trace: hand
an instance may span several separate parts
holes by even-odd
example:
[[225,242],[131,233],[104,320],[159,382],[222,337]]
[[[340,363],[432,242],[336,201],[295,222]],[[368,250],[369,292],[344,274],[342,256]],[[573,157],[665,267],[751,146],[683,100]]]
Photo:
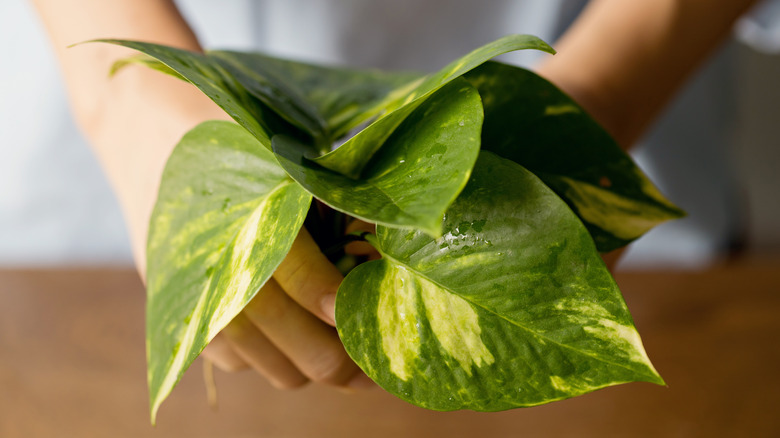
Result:
[[246,307],[210,344],[203,353],[221,369],[228,371],[238,370],[250,366],[270,381],[275,387],[288,389],[300,387],[310,381],[354,389],[371,388],[374,384],[347,355],[335,330],[334,314],[335,294],[343,277],[321,252],[307,231],[302,228],[290,251],[273,276]]

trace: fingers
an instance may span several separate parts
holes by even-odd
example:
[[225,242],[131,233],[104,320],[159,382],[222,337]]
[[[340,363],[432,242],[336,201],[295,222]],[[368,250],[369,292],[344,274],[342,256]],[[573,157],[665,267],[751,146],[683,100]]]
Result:
[[226,341],[233,347],[235,353],[259,373],[268,379],[271,384],[280,389],[290,389],[299,387],[307,383],[309,379],[301,373],[291,361],[243,314],[239,314],[221,333],[225,336]]
[[287,357],[294,367],[309,379],[315,382],[341,386],[359,385],[365,377],[360,370],[347,355],[335,330],[324,323],[289,297],[276,281],[271,279],[251,302],[244,308],[243,315],[256,327]]
[[[362,256],[368,256],[369,260],[374,260],[381,257],[375,248],[367,242],[363,241],[357,241],[355,242],[351,242],[345,246],[345,252],[348,254]],[[376,226],[358,219],[353,219],[347,226],[345,231],[346,233],[361,232],[375,233]]]
[[332,326],[335,326],[335,300],[336,292],[343,278],[339,272],[322,253],[307,231],[302,228],[286,257],[274,273],[274,278],[285,292],[302,307],[311,313]]
[[207,358],[223,371],[232,372],[238,371],[247,368],[249,365],[236,353],[231,345],[225,338],[225,334],[221,333],[215,337],[203,351],[202,355]]
[[355,389],[375,387],[374,383],[362,372],[346,353],[336,331],[327,324],[334,325],[335,295],[342,278],[337,269],[327,260],[306,230],[302,229],[285,259],[277,269],[274,275],[244,309],[222,332],[225,343],[231,347],[234,353],[231,363],[248,364],[279,388],[294,388],[311,381]]

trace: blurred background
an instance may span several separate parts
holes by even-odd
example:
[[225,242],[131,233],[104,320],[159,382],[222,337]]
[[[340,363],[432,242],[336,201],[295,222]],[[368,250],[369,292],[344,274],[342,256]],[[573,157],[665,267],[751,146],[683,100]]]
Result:
[[[672,389],[617,389],[535,410],[484,417],[423,412],[379,393],[355,399],[314,387],[294,394],[275,392],[256,375],[220,376],[227,395],[219,413],[208,412],[197,365],[161,413],[162,425],[154,431],[147,426],[143,353],[143,287],[133,270],[129,244],[119,207],[97,162],[73,122],[52,50],[31,5],[24,0],[1,0],[0,5],[0,37],[4,44],[0,73],[0,335],[0,436],[104,436],[116,424],[118,435],[209,436],[265,436],[345,436],[350,429],[375,436],[414,436],[412,424],[454,436],[478,434],[477,425],[505,437],[521,423],[527,432],[551,430],[569,436],[561,417],[603,423],[601,431],[619,435],[628,430],[651,436],[741,435],[751,429],[756,437],[780,433],[780,427],[769,411],[780,385],[770,366],[779,360],[776,346],[780,261],[780,84],[780,1],[765,1],[739,22],[732,37],[698,72],[632,153],[666,196],[690,213],[686,219],[662,225],[633,245],[619,266],[618,279],[651,355]],[[414,0],[375,1],[343,0],[335,10],[330,3],[299,0],[214,2],[206,0],[177,1],[205,47],[263,51],[282,56],[322,63],[427,71],[435,69],[474,48],[509,33],[531,33],[553,44],[587,2],[572,0],[524,1],[494,0],[493,13],[476,1],[452,0],[446,8]],[[307,421],[285,430],[277,420],[302,407],[311,410]],[[543,54],[524,53],[505,56],[502,60],[531,68]],[[383,26],[364,18],[381,16]],[[403,29],[389,37],[386,29]],[[95,419],[88,411],[105,412]],[[410,16],[421,19],[411,26]]]
[[[774,192],[780,177],[774,169],[780,161],[778,112],[780,92],[777,81],[780,64],[780,9],[777,2],[768,2],[739,23],[735,36],[697,73],[634,152],[634,156],[663,192],[690,214],[688,218],[661,226],[631,247],[621,266],[693,268],[707,266],[734,252],[774,252],[780,247],[780,205]],[[71,118],[55,59],[36,15],[26,0],[3,0],[0,11],[3,23],[0,29],[5,45],[0,83],[0,130],[3,134],[3,158],[0,169],[0,266],[126,265],[132,262],[120,212],[107,182]],[[570,0],[535,2],[499,1],[489,10],[471,1],[450,1],[448,9],[406,0],[388,7],[379,2],[341,1],[344,7],[332,9],[324,2],[288,1],[234,1],[227,5],[201,0],[185,0],[178,3],[206,47],[264,51],[283,56],[325,63],[430,71],[486,42],[509,33],[532,33],[552,43],[577,15],[585,2]],[[530,67],[544,54],[527,52],[508,55],[502,60]],[[382,27],[366,21],[364,17],[382,16]],[[407,17],[419,17],[425,25],[409,26]],[[296,21],[300,26],[285,26]],[[388,29],[403,29],[389,34]]]

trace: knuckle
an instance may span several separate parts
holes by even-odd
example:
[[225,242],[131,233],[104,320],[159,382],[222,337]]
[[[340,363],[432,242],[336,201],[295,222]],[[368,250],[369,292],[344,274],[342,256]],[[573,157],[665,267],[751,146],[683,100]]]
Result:
[[336,385],[342,384],[346,382],[348,375],[348,371],[352,364],[348,356],[340,352],[330,351],[320,355],[312,362],[307,374],[310,379],[315,382]]
[[247,329],[251,323],[243,317],[243,315],[239,314],[222,330],[221,334],[225,335],[227,339],[234,342],[243,340],[251,337],[251,331]]
[[[259,296],[243,309],[249,319],[256,324],[271,321],[279,321],[284,319],[289,313],[289,308],[285,300],[264,296]],[[262,295],[265,291],[260,292]]]
[[244,363],[230,362],[224,362],[214,361],[215,366],[224,372],[233,373],[237,372],[242,371],[248,368],[248,365]]
[[278,279],[282,282],[289,284],[294,287],[304,283],[310,272],[311,262],[305,257],[300,256],[298,257],[289,257],[284,260],[282,269],[277,269],[276,274]]
[[284,379],[286,380],[269,379],[270,384],[277,389],[284,390],[292,390],[301,388],[305,386],[309,383],[309,379],[302,378],[300,379]]

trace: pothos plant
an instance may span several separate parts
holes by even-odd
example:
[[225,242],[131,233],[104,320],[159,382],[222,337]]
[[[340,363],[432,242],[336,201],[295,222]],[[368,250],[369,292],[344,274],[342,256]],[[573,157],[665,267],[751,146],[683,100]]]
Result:
[[[335,261],[344,255],[337,244],[344,234],[344,215],[376,224],[376,234],[363,235],[382,258],[353,266],[339,262],[348,274],[339,288],[336,303],[336,327],[348,354],[380,386],[404,400],[429,409],[494,411],[540,404],[635,380],[664,384],[646,354],[622,296],[599,254],[622,247],[659,223],[684,214],[663,197],[611,137],[570,98],[533,72],[489,60],[508,51],[532,49],[555,53],[546,43],[532,36],[512,35],[487,44],[429,75],[326,67],[250,53],[215,51],[199,54],[142,42],[102,39],[143,52],[117,64],[140,63],[190,82],[223,108],[237,123],[211,120],[187,132],[168,160],[149,228],[147,330],[148,374],[152,416],[199,353],[258,292],[288,252],[303,223]],[[335,214],[319,215],[312,198],[332,208]]]

